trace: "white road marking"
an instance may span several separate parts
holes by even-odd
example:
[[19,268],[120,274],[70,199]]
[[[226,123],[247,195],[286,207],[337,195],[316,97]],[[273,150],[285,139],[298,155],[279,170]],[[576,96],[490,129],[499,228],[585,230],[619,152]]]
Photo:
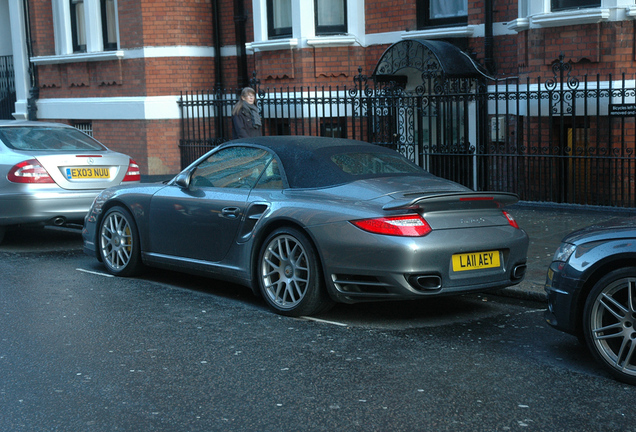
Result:
[[114,275],[98,272],[91,271],[79,268],[76,268],[76,270],[82,272],[100,276],[107,277],[114,277]]
[[349,326],[349,324],[332,321],[324,320],[312,317],[304,316],[302,316],[298,318],[322,323],[324,323],[338,326],[347,327]]

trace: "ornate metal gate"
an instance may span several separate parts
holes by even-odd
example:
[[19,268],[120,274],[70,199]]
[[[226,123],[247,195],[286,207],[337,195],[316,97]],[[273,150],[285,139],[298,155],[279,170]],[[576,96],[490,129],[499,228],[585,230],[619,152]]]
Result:
[[[263,89],[255,79],[265,135],[317,135],[352,138],[394,148],[435,175],[456,181],[476,190],[507,191],[517,193],[522,200],[635,208],[636,144],[636,75],[579,80],[571,76],[572,65],[561,58],[554,63],[553,76],[547,79],[507,80],[488,80],[485,76],[473,77],[452,76],[435,68],[433,60],[418,64],[416,85],[412,76],[377,74],[371,79],[359,73],[354,80],[354,87],[330,87]],[[217,90],[213,92],[184,94],[179,102],[182,112],[182,138],[180,143],[183,165],[229,138],[231,129],[230,109],[237,100],[236,90]],[[403,52],[386,62],[391,65],[412,64],[413,47],[405,44]]]

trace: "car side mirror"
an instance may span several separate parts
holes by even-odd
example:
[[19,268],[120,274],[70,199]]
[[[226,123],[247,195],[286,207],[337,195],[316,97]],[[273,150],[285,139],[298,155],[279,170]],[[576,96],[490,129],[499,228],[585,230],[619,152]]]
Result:
[[175,181],[174,183],[178,186],[184,189],[186,189],[190,187],[191,174],[189,171],[185,171],[180,173],[176,176]]

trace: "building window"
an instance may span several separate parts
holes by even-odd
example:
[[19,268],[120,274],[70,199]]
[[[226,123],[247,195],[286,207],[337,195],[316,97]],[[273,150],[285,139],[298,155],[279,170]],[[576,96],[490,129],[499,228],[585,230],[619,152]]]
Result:
[[285,38],[292,37],[292,15],[291,0],[267,0],[268,34],[269,38]]
[[342,34],[347,33],[347,23],[346,0],[315,0],[315,16],[316,34],[320,35],[337,34]]
[[417,0],[417,21],[418,29],[429,27],[440,26],[467,25],[467,6],[468,0]]
[[53,23],[55,40],[55,55],[66,55],[76,53],[99,53],[105,51],[117,51],[119,38],[118,31],[117,0],[52,0]]
[[71,4],[70,5],[72,33],[73,52],[86,52],[86,28],[84,8],[84,0],[70,0]]
[[116,10],[115,0],[101,0],[101,6],[102,28],[104,50],[117,50],[117,33]]
[[564,10],[585,8],[594,7],[601,7],[601,0],[551,0],[551,11],[557,11]]

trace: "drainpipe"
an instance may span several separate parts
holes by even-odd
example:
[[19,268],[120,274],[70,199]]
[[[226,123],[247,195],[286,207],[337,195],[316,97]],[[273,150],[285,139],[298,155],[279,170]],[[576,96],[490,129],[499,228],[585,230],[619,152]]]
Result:
[[244,0],[235,0],[234,5],[234,9],[235,17],[234,15],[236,37],[237,55],[238,83],[238,87],[244,87],[248,85],[247,62],[247,56],[245,44],[246,44],[246,24],[247,18],[244,5]]
[[36,102],[39,97],[39,88],[37,82],[37,68],[30,60],[33,56],[32,36],[31,34],[30,17],[29,0],[24,0],[23,5],[24,9],[25,31],[27,54],[29,61],[29,76],[31,87],[27,101],[27,120],[37,120],[37,109]]
[[485,57],[484,61],[485,67],[489,74],[494,76],[495,72],[494,56],[493,49],[493,16],[494,18],[493,1],[495,0],[485,0],[485,28],[484,47]]
[[223,86],[222,65],[221,48],[222,44],[221,37],[221,19],[218,4],[218,0],[212,0],[213,28],[213,33],[215,57],[214,61],[215,65],[215,88],[220,90]]

